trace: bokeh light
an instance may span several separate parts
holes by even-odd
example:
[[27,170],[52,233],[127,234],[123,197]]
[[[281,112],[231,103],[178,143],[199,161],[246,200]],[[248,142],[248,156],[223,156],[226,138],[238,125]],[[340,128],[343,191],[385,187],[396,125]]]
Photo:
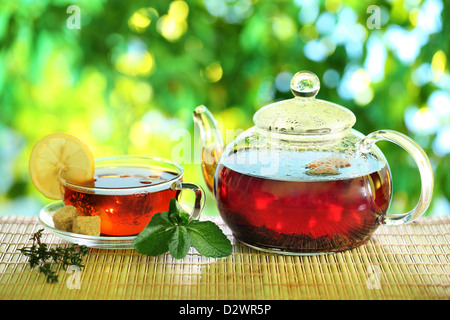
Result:
[[[31,184],[28,172],[28,159],[33,143],[48,133],[62,131],[77,135],[89,144],[97,157],[125,154],[138,154],[169,158],[179,142],[174,133],[186,132],[192,146],[185,163],[186,180],[204,185],[200,166],[193,162],[195,152],[199,152],[197,130],[192,120],[192,110],[202,103],[213,111],[223,131],[230,129],[242,130],[251,127],[253,113],[266,104],[292,97],[289,86],[291,76],[301,70],[309,70],[317,74],[322,84],[318,97],[348,107],[358,117],[354,128],[365,134],[381,129],[392,129],[408,134],[420,144],[430,157],[435,173],[436,183],[435,200],[427,215],[449,214],[450,187],[444,182],[450,180],[450,91],[448,22],[450,18],[449,2],[441,0],[408,0],[379,2],[336,0],[265,1],[261,0],[137,1],[77,1],[81,15],[81,29],[68,29],[67,2],[51,1],[9,1],[0,6],[0,118],[0,214],[35,214],[49,200],[42,197]],[[420,194],[417,169],[403,150],[390,145],[382,145],[394,176],[393,213],[412,210]],[[208,195],[208,214],[217,214],[212,196]],[[371,6],[379,11],[379,21],[375,21]]]

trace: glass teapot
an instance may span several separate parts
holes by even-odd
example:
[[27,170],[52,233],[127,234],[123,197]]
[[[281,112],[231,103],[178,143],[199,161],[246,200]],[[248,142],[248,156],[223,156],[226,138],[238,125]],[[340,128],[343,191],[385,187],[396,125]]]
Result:
[[[207,108],[199,105],[194,112],[194,120],[199,125],[202,144],[202,164],[204,177],[215,198],[221,217],[239,241],[258,250],[295,255],[337,252],[354,248],[367,242],[380,224],[395,225],[411,222],[424,214],[431,201],[434,183],[433,172],[427,155],[412,139],[399,132],[388,130],[376,131],[366,136],[351,128],[357,119],[351,111],[339,105],[315,98],[320,88],[319,78],[309,71],[300,71],[291,79],[291,90],[295,97],[268,105],[257,111],[253,118],[255,126],[245,131],[225,147],[216,122]],[[375,143],[381,140],[388,140],[402,147],[413,157],[419,169],[421,180],[421,192],[419,201],[414,209],[404,214],[387,214],[391,202],[392,188],[391,172],[384,156]]]

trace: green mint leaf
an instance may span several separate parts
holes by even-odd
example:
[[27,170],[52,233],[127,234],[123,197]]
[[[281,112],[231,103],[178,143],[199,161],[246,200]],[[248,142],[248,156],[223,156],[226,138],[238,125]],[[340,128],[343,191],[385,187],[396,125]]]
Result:
[[173,198],[170,200],[169,207],[169,213],[178,213],[180,211],[179,208],[180,206],[177,200],[175,199],[177,198]]
[[211,221],[201,221],[195,220],[190,222],[187,228],[188,233],[191,241],[191,245],[201,254],[207,257],[218,258],[227,256],[231,254],[232,250],[232,246],[230,241],[218,226]]
[[155,256],[163,254],[169,250],[169,241],[175,232],[177,227],[169,220],[169,215],[167,211],[162,213],[158,213],[154,215],[149,223],[140,234],[138,234],[132,243],[135,249],[140,253],[145,254],[151,256]]
[[177,226],[175,229],[168,242],[168,248],[171,255],[176,259],[183,259],[187,254],[191,246],[190,243],[190,238],[187,231],[186,227],[182,226]]
[[190,217],[189,214],[185,213],[170,213],[169,211],[168,216],[169,220],[172,224],[177,225],[184,226],[188,225]]
[[170,200],[169,211],[155,214],[149,223],[144,229],[133,241],[133,246],[139,252],[151,256],[155,256],[169,252],[175,259],[181,259],[185,257],[192,245],[203,256],[216,258],[225,257],[231,254],[232,250],[231,243],[218,226],[211,221],[199,221],[197,220],[189,221],[190,217],[174,198]]
[[190,215],[187,213],[181,212],[179,215],[181,219],[180,223],[179,223],[180,225],[187,226],[189,223],[190,219]]
[[189,222],[190,216],[181,206],[177,201],[176,198],[172,198],[170,202],[169,207],[169,218],[172,223],[176,225],[182,225],[186,226]]

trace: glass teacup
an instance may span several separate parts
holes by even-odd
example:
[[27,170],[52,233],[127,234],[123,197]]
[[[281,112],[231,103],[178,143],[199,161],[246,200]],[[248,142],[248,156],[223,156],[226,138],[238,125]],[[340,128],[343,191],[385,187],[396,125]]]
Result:
[[60,179],[64,204],[75,206],[82,215],[89,216],[98,215],[101,219],[101,234],[111,236],[127,236],[139,234],[150,221],[154,214],[168,210],[170,199],[179,198],[182,190],[192,190],[195,194],[195,200],[191,214],[191,219],[198,219],[203,208],[205,200],[204,190],[196,184],[183,182],[184,171],[183,167],[170,161],[142,156],[122,156],[118,157],[96,159],[94,180],[84,184],[77,184],[64,179],[64,173],[60,172]]

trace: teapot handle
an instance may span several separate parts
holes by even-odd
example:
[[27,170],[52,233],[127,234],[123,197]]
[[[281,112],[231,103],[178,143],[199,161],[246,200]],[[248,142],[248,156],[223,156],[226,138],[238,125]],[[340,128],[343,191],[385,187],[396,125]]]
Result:
[[434,177],[432,167],[426,154],[422,148],[413,140],[404,134],[390,130],[380,130],[372,133],[368,135],[357,144],[357,149],[362,153],[369,153],[373,144],[381,140],[386,140],[397,144],[409,153],[415,161],[419,169],[421,181],[421,192],[419,200],[414,209],[409,212],[402,214],[385,215],[381,223],[388,225],[398,225],[411,222],[423,215],[431,203],[434,185]]

